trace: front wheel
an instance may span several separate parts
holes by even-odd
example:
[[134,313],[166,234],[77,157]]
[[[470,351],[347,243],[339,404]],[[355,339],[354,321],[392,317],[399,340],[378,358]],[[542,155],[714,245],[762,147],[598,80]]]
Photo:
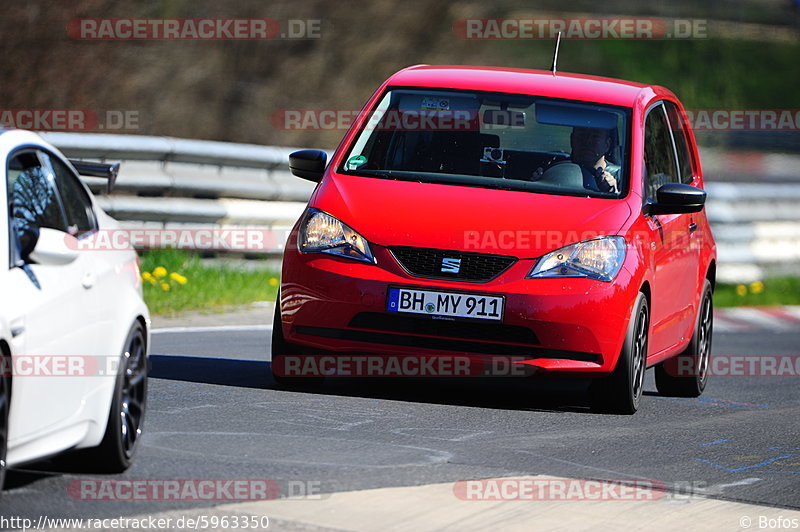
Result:
[[148,366],[144,330],[141,324],[137,321],[130,330],[121,357],[121,369],[117,377],[105,434],[100,446],[80,452],[87,465],[96,470],[109,473],[119,473],[125,471],[131,464],[141,438],[146,406],[146,399]]
[[643,393],[648,341],[649,319],[649,307],[646,298],[643,293],[639,293],[635,303],[623,346],[617,365],[610,376],[593,383],[591,390],[594,408],[600,412],[629,415],[633,414],[638,410]]
[[692,338],[685,351],[655,367],[655,380],[657,389],[661,395],[679,397],[697,397],[701,395],[707,384],[713,329],[713,293],[710,282],[706,278],[704,285],[699,312]]
[[[6,368],[11,368],[10,364],[3,364],[0,368],[0,490],[1,492],[4,484],[6,469],[6,462],[8,438],[8,420],[10,400],[10,377],[7,373]],[[0,352],[0,363],[5,361],[4,355]]]
[[324,381],[324,376],[311,376],[307,377],[286,375],[286,357],[299,356],[299,351],[291,345],[286,342],[283,335],[280,313],[280,296],[276,301],[273,324],[271,347],[271,361],[270,366],[272,378],[278,385],[286,388],[301,387],[318,387],[322,385]]

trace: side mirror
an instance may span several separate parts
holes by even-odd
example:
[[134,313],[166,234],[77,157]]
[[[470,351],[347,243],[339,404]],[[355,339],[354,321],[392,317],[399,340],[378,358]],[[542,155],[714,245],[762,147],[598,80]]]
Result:
[[316,150],[302,150],[291,153],[289,157],[289,167],[292,174],[303,179],[318,183],[323,176],[327,160],[327,155],[324,151]]
[[64,232],[49,228],[40,228],[38,238],[32,251],[24,258],[42,265],[62,265],[67,264],[75,260],[80,252],[78,246],[78,242],[76,238]]
[[701,211],[704,206],[707,195],[706,191],[690,185],[678,183],[667,183],[658,188],[656,192],[656,203],[648,202],[644,207],[645,215],[693,213]]

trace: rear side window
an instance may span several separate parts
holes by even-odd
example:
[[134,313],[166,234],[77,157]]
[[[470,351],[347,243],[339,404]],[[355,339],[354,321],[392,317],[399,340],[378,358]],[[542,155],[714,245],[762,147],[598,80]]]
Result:
[[674,151],[669,128],[663,106],[659,105],[651,110],[646,119],[645,128],[644,159],[645,182],[647,199],[655,199],[657,189],[665,183],[677,182],[677,176]]
[[672,132],[678,158],[678,162],[680,169],[680,182],[687,184],[692,183],[696,174],[691,153],[689,149],[688,133],[686,130],[684,118],[677,106],[672,102],[665,102],[665,107]]
[[85,190],[74,173],[57,158],[43,153],[42,157],[52,167],[53,173],[67,218],[68,232],[75,236],[96,230],[95,218],[91,206],[91,202]]
[[18,235],[24,233],[32,228],[51,228],[66,232],[66,224],[49,172],[44,168],[35,152],[25,152],[15,156],[10,160],[7,175],[7,182],[12,223]]

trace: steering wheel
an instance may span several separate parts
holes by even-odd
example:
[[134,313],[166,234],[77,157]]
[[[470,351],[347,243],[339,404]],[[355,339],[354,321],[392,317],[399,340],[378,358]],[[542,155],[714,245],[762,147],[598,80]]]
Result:
[[550,168],[558,164],[565,162],[571,162],[568,154],[564,153],[560,153],[555,155],[554,155],[547,161],[541,167],[544,173]]
[[565,153],[564,155],[559,154],[554,156],[549,160],[542,166],[541,165],[542,172],[539,177],[540,180],[548,171],[557,166],[566,163],[572,163],[573,161],[567,157]]

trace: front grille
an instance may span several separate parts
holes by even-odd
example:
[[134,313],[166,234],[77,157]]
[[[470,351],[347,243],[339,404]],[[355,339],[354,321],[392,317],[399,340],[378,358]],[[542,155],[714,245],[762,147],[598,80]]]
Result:
[[364,312],[356,315],[349,324],[349,328],[368,329],[382,331],[468,339],[497,342],[510,342],[514,343],[538,345],[539,341],[533,331],[523,326],[515,326],[496,323],[483,323],[452,321],[436,319],[429,317],[417,317],[377,313]]
[[[516,262],[517,258],[509,256],[455,251],[398,246],[393,246],[389,249],[399,263],[409,274],[420,277],[477,282],[485,282],[494,279]],[[458,272],[448,271],[444,259],[450,259],[449,264],[458,264]]]

